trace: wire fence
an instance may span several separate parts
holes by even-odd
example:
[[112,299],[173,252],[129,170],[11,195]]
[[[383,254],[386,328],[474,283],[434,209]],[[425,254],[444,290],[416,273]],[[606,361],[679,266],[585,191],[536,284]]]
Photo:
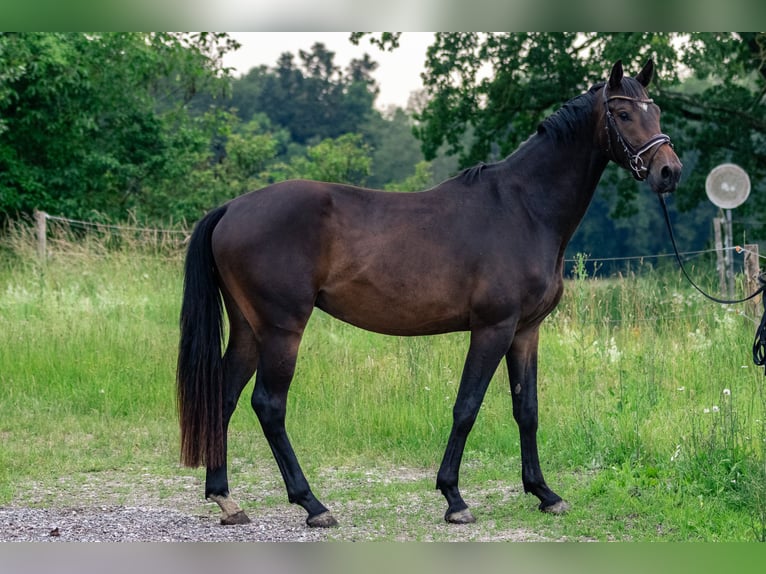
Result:
[[[183,255],[191,230],[187,228],[167,228],[127,225],[109,224],[50,215],[38,210],[35,214],[35,232],[38,256],[44,261],[53,256],[75,258],[79,255],[85,258],[107,256],[116,249],[127,249],[133,257],[143,257],[179,260]],[[593,268],[587,277],[595,277],[598,266],[608,264],[619,264],[630,265],[638,262],[640,270],[647,261],[657,261],[676,258],[674,252],[652,254],[602,257],[581,256],[565,258],[567,276],[573,276],[572,268],[585,262]],[[734,254],[742,254],[758,271],[748,270],[751,276],[759,273],[758,262],[765,257],[758,252],[758,245],[752,244],[744,247],[739,245],[725,248]],[[757,326],[758,322],[754,317],[760,314],[758,302],[732,310]],[[687,251],[680,253],[681,259],[688,260],[714,254],[720,259],[720,250],[713,249]],[[690,314],[682,314],[675,319],[708,317],[716,310],[712,307],[708,310]],[[669,319],[666,314],[657,317],[633,318],[631,322],[656,322]],[[705,263],[703,273],[710,274],[713,265]],[[622,324],[624,319],[607,319],[611,323]],[[753,290],[747,278],[743,288]],[[742,268],[747,272],[747,265],[743,262]]]
[[134,232],[185,236],[188,235],[188,231],[179,229],[151,228],[147,227],[127,226],[86,221],[73,219],[57,216],[53,216],[44,212],[40,212],[47,221],[52,221],[61,222],[67,224],[71,227],[78,227],[83,229],[104,230],[111,230],[119,232]]
[[[135,246],[140,245],[163,251],[181,250],[189,238],[190,230],[186,228],[168,228],[110,224],[51,215],[41,211],[35,211],[35,217],[37,230],[38,254],[43,260],[49,255],[50,245],[49,239],[63,237],[69,239],[73,232],[94,232],[111,245],[119,244]],[[610,265],[612,270],[618,264],[645,263],[651,261],[658,261],[675,258],[675,253],[670,252],[623,256],[594,257],[589,255],[565,258],[564,261],[568,275],[575,265],[582,264],[590,265],[589,274],[596,275],[601,266]],[[758,252],[757,245],[723,247],[723,252],[729,252],[754,257],[758,260],[766,258]],[[680,255],[685,261],[711,254],[721,255],[722,249],[711,248],[681,252]]]
[[121,225],[82,220],[52,215],[42,211],[36,211],[34,215],[38,258],[45,262],[55,251],[65,251],[68,256],[72,254],[72,244],[76,242],[87,242],[91,239],[96,239],[90,243],[93,254],[105,253],[110,250],[130,248],[138,252],[144,251],[159,256],[178,256],[190,235],[190,230],[183,228],[165,228],[134,225]]

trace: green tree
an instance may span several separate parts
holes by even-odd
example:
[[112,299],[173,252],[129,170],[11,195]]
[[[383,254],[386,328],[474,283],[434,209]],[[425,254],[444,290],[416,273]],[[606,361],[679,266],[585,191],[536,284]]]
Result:
[[424,160],[417,163],[414,168],[414,173],[401,181],[395,181],[385,185],[385,189],[389,191],[399,191],[408,192],[422,190],[427,188],[433,185],[433,175],[431,163]]
[[362,128],[365,138],[373,150],[372,155],[372,171],[368,183],[371,187],[382,188],[392,182],[399,182],[413,175],[416,164],[424,160],[419,142],[413,133],[413,121],[411,115],[401,108],[397,107],[382,113],[375,113]]
[[[1,33],[0,38],[0,210],[4,216],[28,212],[37,208],[74,217],[92,216],[94,212],[118,218],[144,206],[150,195],[164,188],[166,199],[172,199],[169,182],[205,165],[211,138],[222,115],[217,112],[190,114],[189,105],[200,92],[224,95],[228,85],[227,71],[222,66],[221,55],[237,46],[225,34],[121,33]],[[191,191],[178,189],[176,195]]]
[[371,149],[364,143],[362,134],[348,133],[334,139],[326,139],[314,146],[310,146],[307,150],[306,156],[294,159],[284,170],[278,179],[303,178],[329,182],[345,183],[364,186],[370,173],[371,161]]
[[264,113],[274,125],[288,129],[294,142],[303,145],[315,143],[327,138],[336,138],[346,133],[358,132],[373,112],[373,105],[378,89],[371,75],[377,65],[366,55],[360,59],[353,59],[345,71],[334,63],[335,54],[322,43],[315,43],[309,51],[299,50],[298,63],[294,54],[287,52],[282,54],[273,69],[263,66],[251,69],[246,75],[234,81],[233,87],[232,104],[243,121],[248,121],[253,113]]

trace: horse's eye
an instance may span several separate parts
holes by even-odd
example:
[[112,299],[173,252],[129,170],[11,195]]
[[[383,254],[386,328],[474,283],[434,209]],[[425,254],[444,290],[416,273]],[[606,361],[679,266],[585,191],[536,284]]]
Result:
[[627,121],[631,118],[630,117],[628,113],[623,111],[618,113],[618,117],[623,121]]

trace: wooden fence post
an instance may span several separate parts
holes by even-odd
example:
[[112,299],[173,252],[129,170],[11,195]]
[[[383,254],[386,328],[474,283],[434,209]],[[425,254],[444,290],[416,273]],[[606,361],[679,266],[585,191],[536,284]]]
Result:
[[34,212],[34,216],[36,223],[37,245],[37,250],[39,258],[44,264],[47,258],[47,213],[36,210]]
[[[759,257],[759,248],[758,244],[746,244],[744,247],[744,268],[746,288],[746,296],[754,292],[760,287],[758,279],[760,274]],[[759,314],[758,307],[759,303],[762,298],[762,295],[749,300],[750,311],[757,315]]]
[[724,227],[724,259],[726,268],[727,292],[729,298],[734,298],[735,294],[735,288],[733,254],[732,209],[726,209],[721,222]]
[[713,220],[716,257],[716,267],[719,277],[719,291],[723,297],[727,295],[726,269],[722,237],[722,218],[716,217]]

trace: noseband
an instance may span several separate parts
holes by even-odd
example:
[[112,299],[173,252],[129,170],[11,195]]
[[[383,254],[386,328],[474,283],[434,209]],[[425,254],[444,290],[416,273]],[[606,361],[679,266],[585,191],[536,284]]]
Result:
[[608,96],[607,91],[608,83],[604,83],[603,94],[606,120],[605,125],[607,133],[607,151],[614,159],[611,148],[612,131],[618,143],[622,145],[624,153],[627,158],[635,179],[641,181],[646,180],[653,155],[648,164],[645,165],[642,155],[653,148],[666,144],[672,145],[670,137],[661,133],[655,135],[637,149],[632,146],[622,135],[608,104],[612,100],[619,99],[644,104],[651,104],[654,100],[647,98],[635,98],[622,95]]

